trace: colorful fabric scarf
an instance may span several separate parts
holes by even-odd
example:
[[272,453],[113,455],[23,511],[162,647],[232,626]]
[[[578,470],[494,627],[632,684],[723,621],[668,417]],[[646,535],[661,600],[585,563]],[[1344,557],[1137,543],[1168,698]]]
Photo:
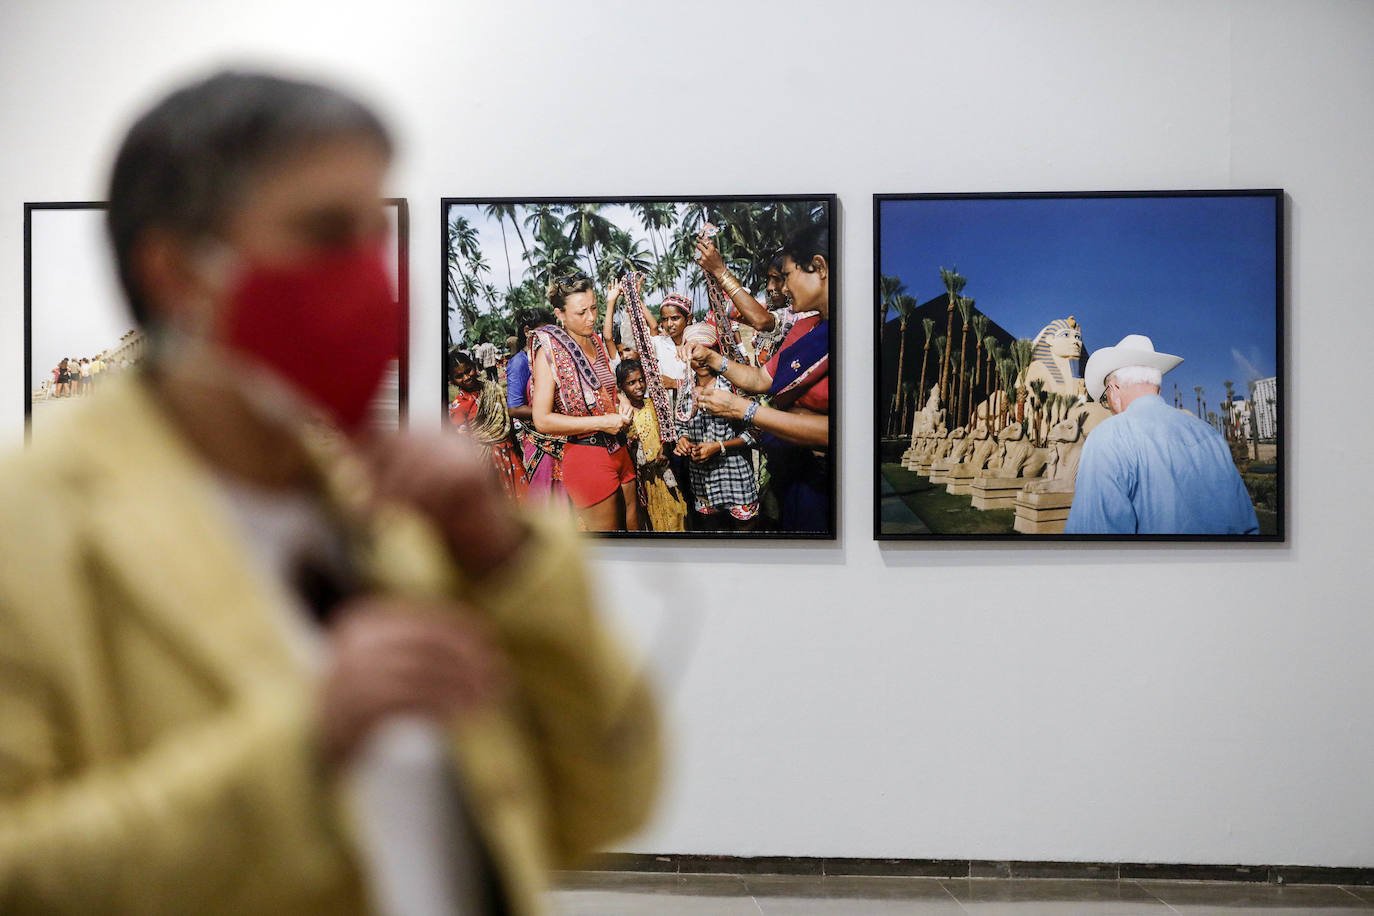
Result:
[[[550,354],[557,384],[556,395],[561,413],[571,416],[583,417],[603,415],[615,411],[614,390],[603,387],[595,367],[577,342],[563,329],[554,325],[545,325],[534,332],[536,337],[536,353],[541,348],[546,348]],[[610,362],[604,344],[599,337],[592,337],[600,359]]]
[[822,320],[777,355],[777,369],[769,393],[774,399],[774,406],[784,410],[805,393],[806,388],[826,375],[828,371],[829,344],[828,321]]
[[621,284],[626,296],[632,334],[643,370],[647,392],[647,399],[656,414],[662,442],[676,441],[678,435],[667,392],[663,385],[656,351],[642,307],[642,303],[636,282],[642,275],[635,272],[626,272]]

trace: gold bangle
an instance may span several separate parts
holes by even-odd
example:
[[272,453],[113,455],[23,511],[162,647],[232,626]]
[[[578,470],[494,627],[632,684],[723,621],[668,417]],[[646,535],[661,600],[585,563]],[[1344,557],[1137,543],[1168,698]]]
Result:
[[727,274],[725,279],[721,281],[722,288],[728,296],[732,297],[735,293],[743,288],[741,283],[731,276]]

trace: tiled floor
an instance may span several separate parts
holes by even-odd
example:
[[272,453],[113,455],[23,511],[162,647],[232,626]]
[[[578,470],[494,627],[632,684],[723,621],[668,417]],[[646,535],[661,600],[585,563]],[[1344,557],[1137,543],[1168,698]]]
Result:
[[1223,916],[1316,914],[1320,916],[1374,916],[1374,888],[1319,886],[1281,886],[1251,883],[1029,879],[938,879],[930,878],[691,875],[614,872],[587,872],[566,875],[555,897],[555,912],[561,916],[874,916],[894,914],[1013,916]]

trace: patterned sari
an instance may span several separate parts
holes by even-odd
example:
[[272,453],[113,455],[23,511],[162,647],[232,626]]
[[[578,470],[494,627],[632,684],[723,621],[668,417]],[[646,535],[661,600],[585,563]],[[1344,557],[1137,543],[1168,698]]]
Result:
[[513,499],[522,499],[527,493],[527,480],[523,460],[515,440],[510,418],[505,405],[505,393],[501,386],[492,382],[485,382],[480,394],[459,390],[448,408],[450,422],[473,439],[488,456],[507,496]]
[[[767,456],[771,485],[779,505],[781,530],[800,532],[824,532],[828,528],[830,516],[828,450],[818,450],[788,442],[772,434],[762,433],[760,442]],[[781,410],[797,409],[829,415],[828,347],[829,343],[828,321],[816,316],[798,321],[792,328],[786,340],[767,367],[773,382],[769,392],[774,407]]]

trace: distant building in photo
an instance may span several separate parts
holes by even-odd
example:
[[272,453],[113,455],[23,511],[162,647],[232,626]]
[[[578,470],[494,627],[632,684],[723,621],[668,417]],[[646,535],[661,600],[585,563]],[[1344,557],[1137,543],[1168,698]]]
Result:
[[1262,440],[1274,440],[1277,434],[1277,397],[1276,376],[1257,380],[1251,384],[1251,398],[1255,415],[1258,437]]

